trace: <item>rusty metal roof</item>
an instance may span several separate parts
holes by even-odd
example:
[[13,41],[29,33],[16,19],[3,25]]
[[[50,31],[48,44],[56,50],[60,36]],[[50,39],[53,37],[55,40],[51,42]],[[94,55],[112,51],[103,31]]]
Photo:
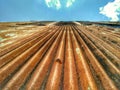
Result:
[[[9,39],[7,41],[13,41],[13,42],[0,47],[0,90],[120,90],[120,29],[116,30],[115,28],[111,29],[105,27],[93,25],[89,25],[89,26],[76,23],[72,24],[72,22],[68,23],[62,22],[64,23],[58,23],[54,25],[50,26],[45,26],[41,28],[38,26],[34,26],[35,29],[29,34],[22,37],[21,36]],[[26,30],[29,27],[25,27]]]

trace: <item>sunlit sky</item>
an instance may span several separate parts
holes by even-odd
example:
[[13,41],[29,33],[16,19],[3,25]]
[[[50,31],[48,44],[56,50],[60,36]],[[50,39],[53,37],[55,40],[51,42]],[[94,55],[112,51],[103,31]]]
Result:
[[0,22],[5,21],[53,21],[51,20],[58,21],[94,21],[120,21],[120,0],[0,0]]

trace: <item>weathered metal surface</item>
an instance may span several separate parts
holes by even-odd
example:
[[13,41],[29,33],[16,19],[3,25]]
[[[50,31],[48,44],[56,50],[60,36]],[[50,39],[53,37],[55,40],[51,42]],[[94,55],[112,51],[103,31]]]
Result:
[[97,90],[97,86],[95,82],[91,72],[90,69],[89,64],[88,66],[87,58],[85,58],[85,54],[84,56],[82,49],[79,45],[79,43],[78,43],[76,38],[72,30],[71,32],[73,45],[74,55],[75,55],[76,63],[77,67],[78,75],[80,79],[81,86],[82,90],[88,90],[90,88],[92,90]]
[[64,90],[79,90],[78,83],[77,71],[76,70],[75,61],[74,57],[72,44],[70,32],[71,28],[70,30],[68,26],[67,32],[66,43],[65,59],[64,74],[64,83],[63,81],[64,85],[63,83]]
[[[61,23],[56,23],[50,26],[45,26],[42,28],[35,26],[28,27],[28,26],[22,28],[22,26],[16,28],[27,29],[33,28],[38,30],[36,30],[26,36],[13,38],[4,41],[0,41],[0,43],[5,43],[11,41],[13,44],[5,44],[4,46],[0,46],[0,90],[120,90],[120,38],[120,34],[119,30],[109,28],[105,27],[92,25],[86,26],[82,24],[70,22],[59,22]],[[8,32],[6,31],[4,32],[0,32],[0,35]]]
[[64,62],[65,52],[64,54],[65,50],[65,44],[66,30],[64,30],[64,31],[59,47],[58,45],[58,49],[54,60],[53,66],[52,66],[50,74],[47,82],[46,89],[47,90],[58,90],[62,88],[62,80],[61,82],[62,78],[62,75]]

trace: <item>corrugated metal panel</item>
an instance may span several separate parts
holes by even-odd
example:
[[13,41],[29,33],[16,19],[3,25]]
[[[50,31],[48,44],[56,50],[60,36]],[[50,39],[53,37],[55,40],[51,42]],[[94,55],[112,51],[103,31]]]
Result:
[[119,37],[120,33],[119,31],[115,31],[115,29],[111,30],[105,27],[102,28],[97,26],[85,26],[81,24],[77,24],[67,23],[61,22],[63,23],[55,24],[59,26],[57,26],[51,25],[53,26],[45,26],[45,28],[41,30],[36,30],[33,34],[26,37],[20,38],[20,37],[11,44],[5,46],[1,48],[0,53],[0,89],[5,90],[119,90],[120,88],[120,35]]

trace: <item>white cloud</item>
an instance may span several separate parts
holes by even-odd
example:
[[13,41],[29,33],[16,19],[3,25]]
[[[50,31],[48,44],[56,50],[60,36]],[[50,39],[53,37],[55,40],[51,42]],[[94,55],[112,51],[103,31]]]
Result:
[[[59,9],[63,6],[65,6],[61,4],[60,0],[45,0],[46,5],[49,7],[50,7],[54,8]],[[69,8],[68,7],[72,6],[75,1],[76,0],[66,0],[66,1],[65,7]]]
[[70,7],[75,1],[76,0],[67,0],[66,7]]
[[55,7],[56,9],[60,9],[61,7],[61,5],[60,0],[45,0],[47,6],[50,7]]
[[102,14],[106,16],[112,20],[110,21],[119,21],[120,9],[120,0],[114,0],[113,2],[109,2],[104,6],[99,8],[100,12],[100,14]]

